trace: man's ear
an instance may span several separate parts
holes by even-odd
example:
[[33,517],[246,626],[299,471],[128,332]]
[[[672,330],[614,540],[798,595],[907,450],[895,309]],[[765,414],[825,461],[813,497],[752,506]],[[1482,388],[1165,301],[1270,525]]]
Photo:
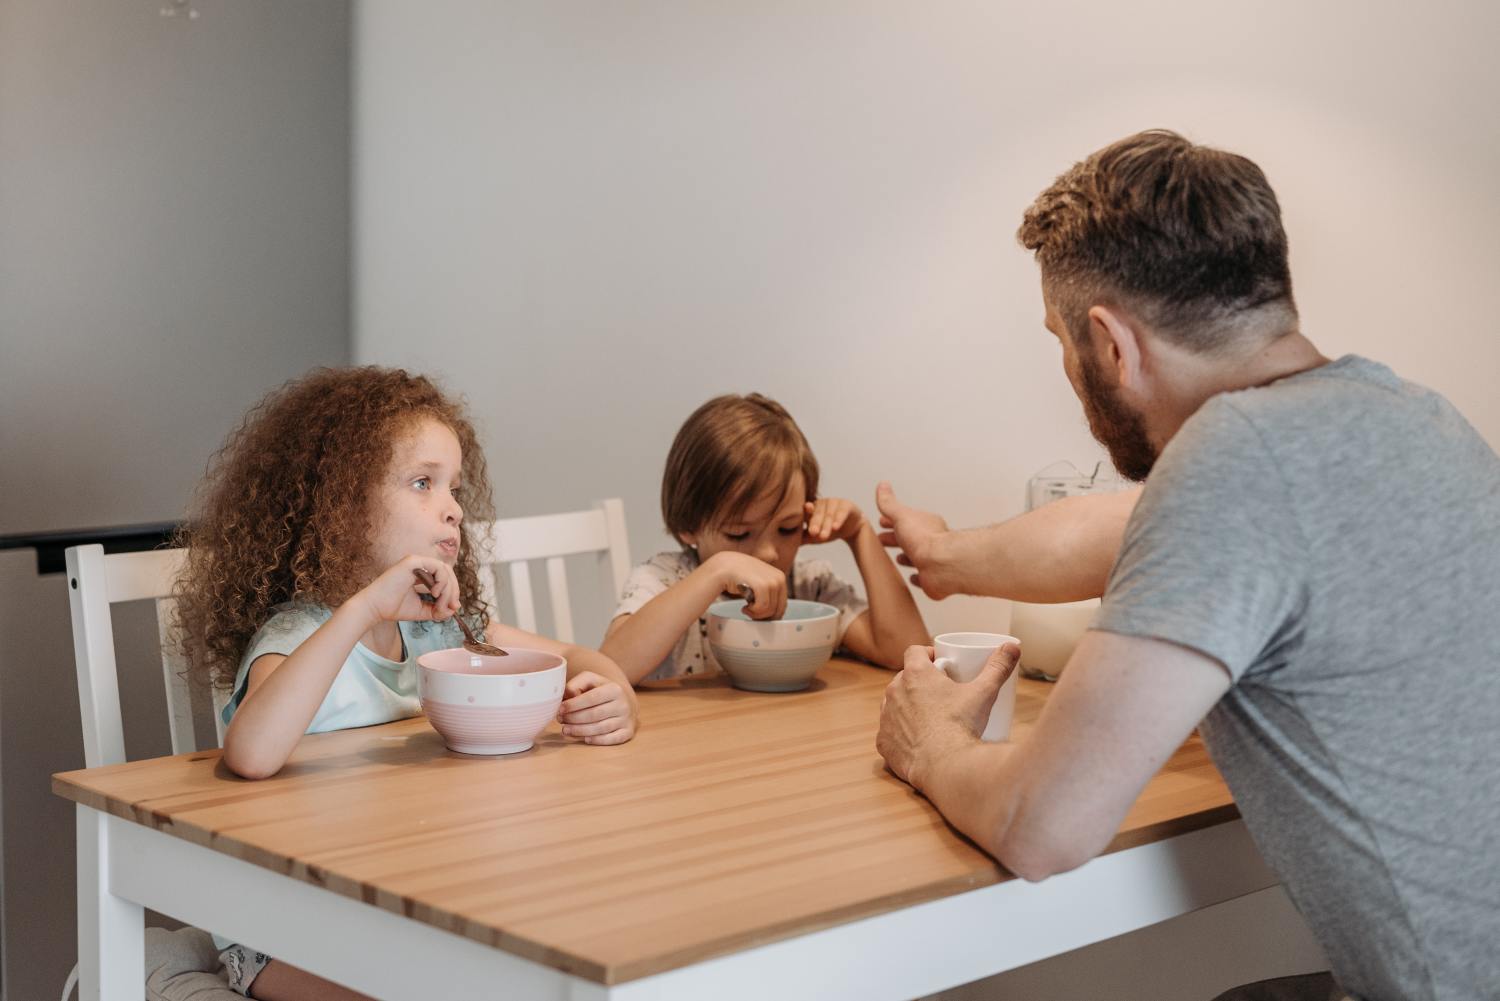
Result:
[[1115,374],[1119,385],[1125,389],[1140,390],[1144,376],[1144,345],[1139,331],[1132,317],[1120,310],[1105,305],[1095,305],[1089,309],[1089,334],[1095,350]]

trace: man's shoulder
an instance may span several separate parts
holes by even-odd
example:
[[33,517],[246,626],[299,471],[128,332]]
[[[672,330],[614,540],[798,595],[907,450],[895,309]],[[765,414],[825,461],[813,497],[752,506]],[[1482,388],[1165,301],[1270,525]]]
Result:
[[1248,413],[1231,394],[1221,394],[1206,401],[1182,426],[1162,450],[1146,482],[1145,497],[1149,496],[1169,486],[1173,489],[1215,490],[1226,481],[1250,476],[1268,460],[1268,439],[1276,434],[1274,423],[1258,420],[1256,414]]
[[1302,448],[1363,407],[1381,407],[1393,393],[1404,397],[1436,395],[1399,378],[1385,366],[1352,354],[1265,385],[1226,391],[1209,398],[1185,422],[1163,451],[1162,461],[1169,468],[1185,463],[1195,466],[1240,465],[1251,457],[1273,455],[1290,443]]
[[1261,386],[1254,386],[1226,392],[1212,398],[1205,406],[1228,407],[1254,425],[1273,425],[1285,422],[1299,425],[1323,420],[1330,416],[1363,406],[1388,406],[1393,397],[1424,400],[1439,398],[1432,391],[1402,379],[1384,365],[1356,355],[1347,355]]

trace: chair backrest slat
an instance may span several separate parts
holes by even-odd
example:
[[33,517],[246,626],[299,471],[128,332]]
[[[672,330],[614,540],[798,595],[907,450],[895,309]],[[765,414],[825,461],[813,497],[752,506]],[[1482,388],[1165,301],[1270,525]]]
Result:
[[600,586],[607,592],[611,607],[621,592],[630,569],[629,549],[623,504],[619,497],[598,501],[593,509],[557,514],[504,519],[476,528],[483,541],[481,551],[487,554],[486,577],[492,577],[496,565],[507,564],[516,627],[529,632],[538,632],[536,604],[530,578],[530,562],[544,560],[552,622],[551,636],[567,644],[575,641],[575,630],[564,558],[591,552],[599,558]]
[[490,534],[496,560],[508,562],[603,551],[609,548],[610,542],[602,513],[596,509],[559,514],[502,519],[492,523]]
[[612,604],[620,597],[631,567],[627,529],[622,499],[612,498],[599,502],[599,509],[604,517],[606,536],[609,541],[609,547],[601,561],[601,565]]
[[573,624],[567,586],[566,571],[562,557],[555,556],[546,559],[546,568],[553,619],[553,629],[554,637],[561,642],[570,644],[574,642]]
[[170,595],[172,583],[179,574],[186,559],[186,551],[181,548],[154,551],[118,554],[111,554],[104,560],[107,598],[111,604],[151,598],[158,599]]
[[86,767],[94,767],[125,762],[125,755],[111,617],[103,547],[96,544],[69,548],[64,552],[69,589]]
[[167,695],[169,727],[173,754],[182,754],[197,750],[192,701],[185,660],[176,652],[176,645],[171,634],[172,613],[174,602],[172,598],[163,598],[156,601],[157,621],[165,688]]
[[536,632],[536,616],[531,587],[529,563],[523,560],[510,563],[509,568],[512,595],[517,627],[528,632]]

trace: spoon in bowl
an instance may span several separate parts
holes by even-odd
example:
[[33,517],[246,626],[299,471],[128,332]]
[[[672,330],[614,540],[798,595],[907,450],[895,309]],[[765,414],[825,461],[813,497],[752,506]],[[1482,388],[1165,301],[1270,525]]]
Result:
[[[508,656],[508,652],[503,649],[476,639],[461,614],[455,614],[454,618],[465,636],[464,649],[477,655],[497,657]],[[423,568],[415,568],[413,572],[418,581],[430,589],[436,586],[436,578]],[[430,594],[418,594],[425,603],[433,603],[436,599]]]

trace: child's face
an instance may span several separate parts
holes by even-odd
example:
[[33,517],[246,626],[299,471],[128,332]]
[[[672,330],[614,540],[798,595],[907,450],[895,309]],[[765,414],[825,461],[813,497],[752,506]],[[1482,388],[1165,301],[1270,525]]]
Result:
[[740,516],[685,536],[687,542],[696,545],[700,561],[705,561],[720,551],[736,551],[749,554],[789,574],[802,541],[805,523],[805,484],[799,470],[793,476],[785,491],[773,490],[755,500]]
[[459,546],[459,525],[464,515],[455,496],[461,483],[462,452],[456,435],[445,425],[430,418],[422,418],[396,443],[392,460],[385,477],[376,484],[376,524],[371,546],[377,574],[410,554],[435,557],[451,564],[456,562]]

